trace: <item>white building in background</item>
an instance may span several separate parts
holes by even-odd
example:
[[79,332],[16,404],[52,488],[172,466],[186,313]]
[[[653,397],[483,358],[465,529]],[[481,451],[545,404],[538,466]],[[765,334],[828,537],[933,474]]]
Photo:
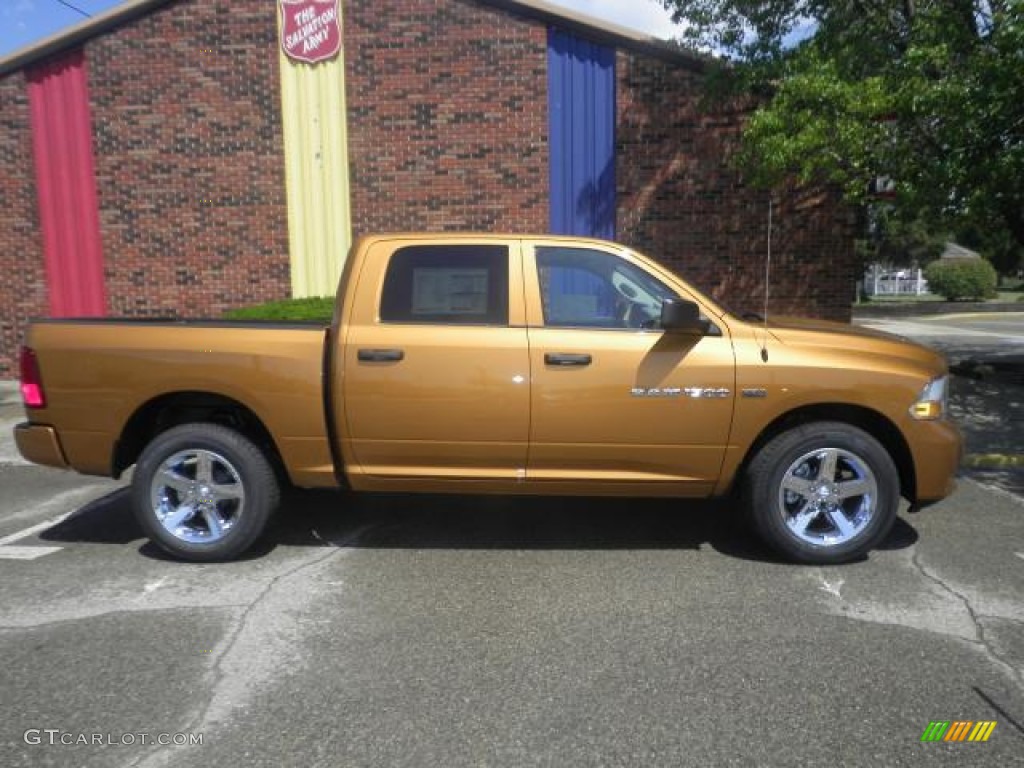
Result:
[[868,266],[863,279],[863,293],[868,296],[922,295],[928,293],[927,281],[923,277],[921,267],[894,268],[890,265],[885,265],[876,263]]

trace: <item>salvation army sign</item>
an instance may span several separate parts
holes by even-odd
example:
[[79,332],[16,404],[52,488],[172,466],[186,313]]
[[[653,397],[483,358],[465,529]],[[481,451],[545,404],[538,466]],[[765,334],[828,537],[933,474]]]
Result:
[[282,51],[291,59],[312,64],[333,58],[339,52],[341,45],[338,0],[279,0],[282,15],[281,36]]

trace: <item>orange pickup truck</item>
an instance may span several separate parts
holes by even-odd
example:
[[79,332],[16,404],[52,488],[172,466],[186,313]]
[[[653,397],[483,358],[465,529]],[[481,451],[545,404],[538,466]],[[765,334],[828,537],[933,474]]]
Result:
[[281,484],[388,491],[700,498],[733,494],[762,538],[791,560],[833,564],[862,556],[885,537],[895,520],[901,494],[917,507],[950,494],[961,452],[961,436],[946,414],[947,368],[939,354],[901,339],[833,323],[778,318],[767,324],[737,317],[680,278],[629,248],[603,241],[545,236],[410,234],[362,237],[348,255],[331,326],[167,320],[41,320],[31,325],[22,354],[22,390],[28,421],[16,427],[16,442],[26,460],[114,478],[134,465],[131,490],[138,520],[154,542],[179,558],[207,561],[235,557],[256,542],[278,504]]

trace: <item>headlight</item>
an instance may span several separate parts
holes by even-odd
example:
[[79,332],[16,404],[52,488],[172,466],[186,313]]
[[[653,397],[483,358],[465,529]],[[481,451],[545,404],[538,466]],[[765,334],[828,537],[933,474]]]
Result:
[[942,418],[947,413],[948,381],[948,374],[930,381],[923,389],[921,393],[910,409],[910,415],[916,420],[934,420]]

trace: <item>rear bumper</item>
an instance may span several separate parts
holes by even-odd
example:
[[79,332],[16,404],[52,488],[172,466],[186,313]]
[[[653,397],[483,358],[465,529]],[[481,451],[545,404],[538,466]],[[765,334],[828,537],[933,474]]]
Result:
[[27,461],[38,464],[67,469],[69,465],[63,451],[56,431],[52,427],[23,423],[16,426],[14,430],[15,442],[20,453]]
[[915,505],[923,506],[949,496],[956,488],[955,476],[963,459],[963,439],[957,426],[947,420],[917,422],[910,438],[910,444],[915,466],[916,482]]

